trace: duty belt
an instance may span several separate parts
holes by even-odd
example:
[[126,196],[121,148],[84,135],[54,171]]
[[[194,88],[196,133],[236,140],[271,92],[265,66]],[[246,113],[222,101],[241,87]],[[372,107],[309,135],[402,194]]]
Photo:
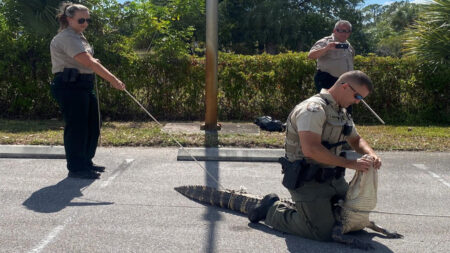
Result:
[[292,190],[302,186],[306,182],[310,181],[315,180],[320,183],[330,180],[334,178],[339,179],[345,175],[345,168],[341,167],[327,168],[322,168],[315,164],[311,164],[307,163],[304,159],[291,162],[285,157],[280,157],[279,160],[282,166],[282,172],[284,175],[282,183],[287,188]]
[[55,73],[55,77],[61,75],[64,82],[68,82],[85,81],[94,81],[95,77],[95,74],[80,74],[78,69],[72,68],[64,68],[64,71]]

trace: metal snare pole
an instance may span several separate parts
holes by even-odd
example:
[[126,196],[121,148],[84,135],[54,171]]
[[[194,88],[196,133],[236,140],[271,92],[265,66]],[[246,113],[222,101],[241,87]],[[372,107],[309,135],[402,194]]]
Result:
[[[201,165],[199,161],[187,150],[184,147],[173,135],[168,132],[167,134],[179,145],[181,149],[191,156],[191,157],[207,174],[211,179],[215,181],[219,189],[222,188],[222,189],[226,189],[226,188],[222,186],[222,185],[205,167]],[[163,126],[144,106],[126,89],[122,90],[127,93],[127,95],[143,109],[147,114],[149,116],[162,128]]]
[[362,97],[363,96],[358,95],[357,97],[372,113],[382,124],[386,124],[385,123],[377,114],[364,100]]
[[98,121],[99,137],[97,145],[100,146],[101,146],[102,142],[101,137],[101,116],[100,107],[99,94],[97,82],[97,78],[95,74],[94,75],[94,82],[96,91],[97,105],[98,117]]

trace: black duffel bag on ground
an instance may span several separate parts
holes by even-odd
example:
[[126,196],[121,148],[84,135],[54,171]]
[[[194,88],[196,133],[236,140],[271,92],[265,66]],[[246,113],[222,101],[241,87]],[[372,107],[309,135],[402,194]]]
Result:
[[256,118],[254,122],[257,125],[263,130],[272,132],[276,131],[281,132],[285,131],[286,127],[286,124],[278,120],[273,120],[272,117],[268,116],[262,116],[257,118]]

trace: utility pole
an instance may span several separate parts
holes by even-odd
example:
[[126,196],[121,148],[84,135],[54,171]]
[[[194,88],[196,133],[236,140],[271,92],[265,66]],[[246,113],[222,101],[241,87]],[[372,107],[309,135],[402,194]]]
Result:
[[205,104],[206,108],[205,119],[205,123],[201,127],[202,130],[220,130],[220,125],[217,124],[217,118],[218,108],[217,104],[218,84],[217,73],[218,51],[218,0],[206,0],[206,66],[205,89]]

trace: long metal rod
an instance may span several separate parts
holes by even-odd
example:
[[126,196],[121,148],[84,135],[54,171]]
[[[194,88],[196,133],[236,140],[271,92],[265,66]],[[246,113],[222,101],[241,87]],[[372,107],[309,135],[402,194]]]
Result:
[[396,215],[415,216],[433,217],[446,218],[450,218],[450,215],[439,215],[431,214],[413,213],[394,212],[381,211],[373,210],[371,211],[359,210],[347,207],[342,204],[336,203],[335,205],[342,207],[342,208],[353,212],[366,213],[370,213],[387,214]]
[[96,92],[97,102],[98,121],[99,137],[98,142],[98,146],[100,146],[102,145],[101,130],[101,116],[100,105],[99,92],[97,82],[97,78],[95,75],[94,80]]
[[360,98],[360,101],[363,102],[363,103],[372,113],[382,124],[386,124],[385,123],[377,114],[364,100],[365,99]]
[[[189,154],[194,161],[205,171],[210,178],[216,182],[219,187],[225,190],[226,188],[222,186],[214,176],[210,174],[208,170],[203,166],[200,163],[190,152],[183,147],[183,146],[172,134],[168,133],[167,133],[181,148],[184,151]],[[130,92],[125,89],[124,91],[144,110],[160,127],[163,127],[163,125],[149,112],[147,110]]]

